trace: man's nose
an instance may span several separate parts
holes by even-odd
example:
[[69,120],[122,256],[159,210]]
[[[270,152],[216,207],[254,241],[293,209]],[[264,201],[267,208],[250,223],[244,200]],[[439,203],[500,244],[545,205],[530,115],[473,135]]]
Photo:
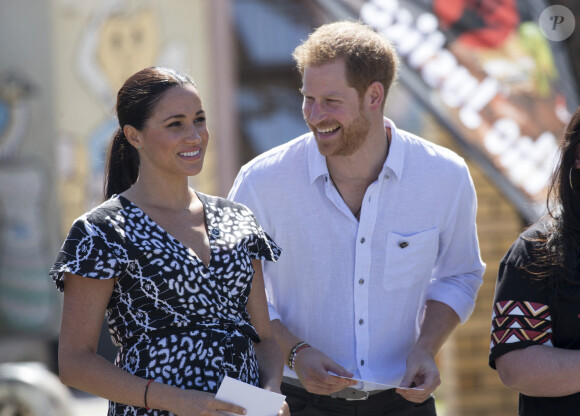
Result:
[[304,114],[308,122],[313,125],[318,123],[324,119],[326,113],[323,108],[320,104],[315,102],[315,103],[310,104]]

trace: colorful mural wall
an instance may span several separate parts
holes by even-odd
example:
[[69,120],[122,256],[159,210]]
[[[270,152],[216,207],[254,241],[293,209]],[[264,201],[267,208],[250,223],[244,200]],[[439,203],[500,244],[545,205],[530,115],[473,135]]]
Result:
[[0,336],[9,334],[34,332],[45,337],[53,336],[58,325],[59,304],[57,296],[47,277],[46,273],[54,248],[53,243],[58,220],[54,198],[54,180],[55,169],[52,151],[56,138],[51,101],[53,87],[51,82],[52,74],[50,50],[49,28],[43,17],[48,9],[45,4],[39,4],[34,16],[30,15],[25,5],[16,1],[5,1],[0,16],[0,112]]
[[[194,25],[182,20],[188,15],[203,15],[204,1],[189,2],[176,0],[161,3],[153,1],[106,0],[102,1],[72,2],[64,1],[57,2],[56,36],[64,41],[58,51],[58,83],[67,91],[58,97],[63,117],[59,120],[61,153],[66,159],[62,165],[61,176],[64,180],[62,193],[65,198],[72,198],[64,215],[65,221],[63,225],[65,230],[75,216],[102,200],[102,186],[106,146],[117,125],[113,115],[117,90],[130,75],[147,66],[156,65],[168,66],[192,75],[196,80],[205,79],[206,73],[203,57],[207,52],[205,44],[206,30],[203,19]],[[203,97],[205,83],[201,82],[200,88]]]
[[[2,3],[0,19],[0,340],[4,337],[46,334],[46,338],[55,338],[59,327],[61,297],[50,280],[48,272],[68,228],[75,218],[102,200],[102,186],[106,147],[115,128],[114,107],[117,90],[128,76],[148,65],[165,65],[189,74],[196,80],[206,108],[210,130],[215,127],[219,119],[213,111],[211,53],[212,46],[208,34],[211,30],[211,10],[225,1],[209,2],[202,0],[85,0],[81,1],[59,0],[36,2],[34,9],[26,2],[7,0]],[[191,179],[192,185],[204,192],[215,192],[215,144],[211,141],[203,173]]]
[[572,111],[579,103],[567,51],[558,44],[572,34],[574,18],[570,10],[560,5],[569,14],[565,19],[562,10],[540,0],[496,0],[484,2],[471,0],[395,1],[372,0],[359,3],[358,16],[391,39],[405,63],[406,72],[401,74],[401,82],[418,96],[432,112],[470,151],[513,199],[527,218],[534,219],[543,212],[547,183],[552,171],[559,141]]

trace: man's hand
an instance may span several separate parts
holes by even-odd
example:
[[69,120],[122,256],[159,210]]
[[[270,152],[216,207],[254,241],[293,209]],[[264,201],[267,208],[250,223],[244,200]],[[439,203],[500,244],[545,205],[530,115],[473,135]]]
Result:
[[438,369],[432,356],[426,351],[416,346],[409,355],[406,361],[406,372],[400,384],[403,387],[416,387],[423,390],[415,390],[397,389],[396,392],[409,401],[417,403],[421,403],[428,399],[429,397],[441,383]]
[[290,412],[289,407],[286,401],[285,400],[282,406],[282,407],[278,413],[278,416],[290,416]]
[[440,375],[435,362],[435,357],[443,344],[460,321],[459,317],[452,308],[445,304],[434,300],[428,300],[426,304],[425,315],[421,329],[421,334],[406,360],[406,372],[400,385],[404,387],[416,387],[423,390],[406,390],[398,389],[397,393],[409,401],[420,403],[428,399],[430,395],[441,384]]
[[321,351],[311,347],[301,350],[296,356],[294,367],[295,371],[306,390],[312,393],[322,395],[328,395],[350,386],[356,385],[357,381],[339,377],[329,374],[330,371],[340,376],[349,378],[355,376],[338,364]]

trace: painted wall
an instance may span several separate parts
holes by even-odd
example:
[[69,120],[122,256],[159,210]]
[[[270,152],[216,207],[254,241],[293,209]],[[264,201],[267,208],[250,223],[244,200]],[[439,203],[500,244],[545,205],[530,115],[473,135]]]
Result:
[[[107,144],[116,126],[114,107],[117,90],[128,76],[147,66],[165,65],[191,75],[196,82],[206,109],[211,138],[203,172],[190,180],[192,186],[203,192],[224,195],[228,190],[238,165],[234,163],[236,143],[234,123],[235,111],[227,101],[233,83],[230,74],[229,0],[46,0],[42,1],[0,0],[0,360],[37,359],[43,355],[22,348],[24,338],[30,343],[55,342],[58,333],[62,298],[47,274],[73,220],[91,207],[101,202],[103,174]],[[217,158],[218,151],[226,156]]]
[[[59,137],[59,161],[63,200],[63,232],[67,231],[72,219],[102,200],[102,186],[106,147],[112,134],[118,125],[113,115],[117,90],[128,77],[142,68],[153,65],[163,65],[191,75],[197,83],[205,105],[210,107],[211,91],[208,66],[210,49],[208,37],[208,2],[201,0],[194,1],[178,0],[157,1],[137,0],[86,0],[82,2],[63,0],[54,0],[54,15],[55,38],[58,46],[55,50],[55,82],[60,89],[56,99],[57,117],[56,121]],[[192,184],[212,193],[213,155],[211,149],[202,175],[192,179]],[[212,117],[209,113],[210,131]]]
[[49,2],[35,2],[32,8],[30,3],[17,0],[2,0],[0,16],[0,336],[15,333],[34,333],[49,337],[54,335],[59,321],[59,305],[58,296],[47,276],[47,271],[55,251],[60,217],[56,184],[58,173],[55,156],[56,145],[58,138],[55,116],[54,96],[56,89],[54,82],[52,25],[48,17],[51,12]]

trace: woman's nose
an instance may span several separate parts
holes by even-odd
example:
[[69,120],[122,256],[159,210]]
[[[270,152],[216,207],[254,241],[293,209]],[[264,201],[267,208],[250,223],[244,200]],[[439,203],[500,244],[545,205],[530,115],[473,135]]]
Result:
[[189,132],[188,131],[187,139],[194,141],[200,140],[201,138],[200,132],[199,132],[197,127],[194,124]]

